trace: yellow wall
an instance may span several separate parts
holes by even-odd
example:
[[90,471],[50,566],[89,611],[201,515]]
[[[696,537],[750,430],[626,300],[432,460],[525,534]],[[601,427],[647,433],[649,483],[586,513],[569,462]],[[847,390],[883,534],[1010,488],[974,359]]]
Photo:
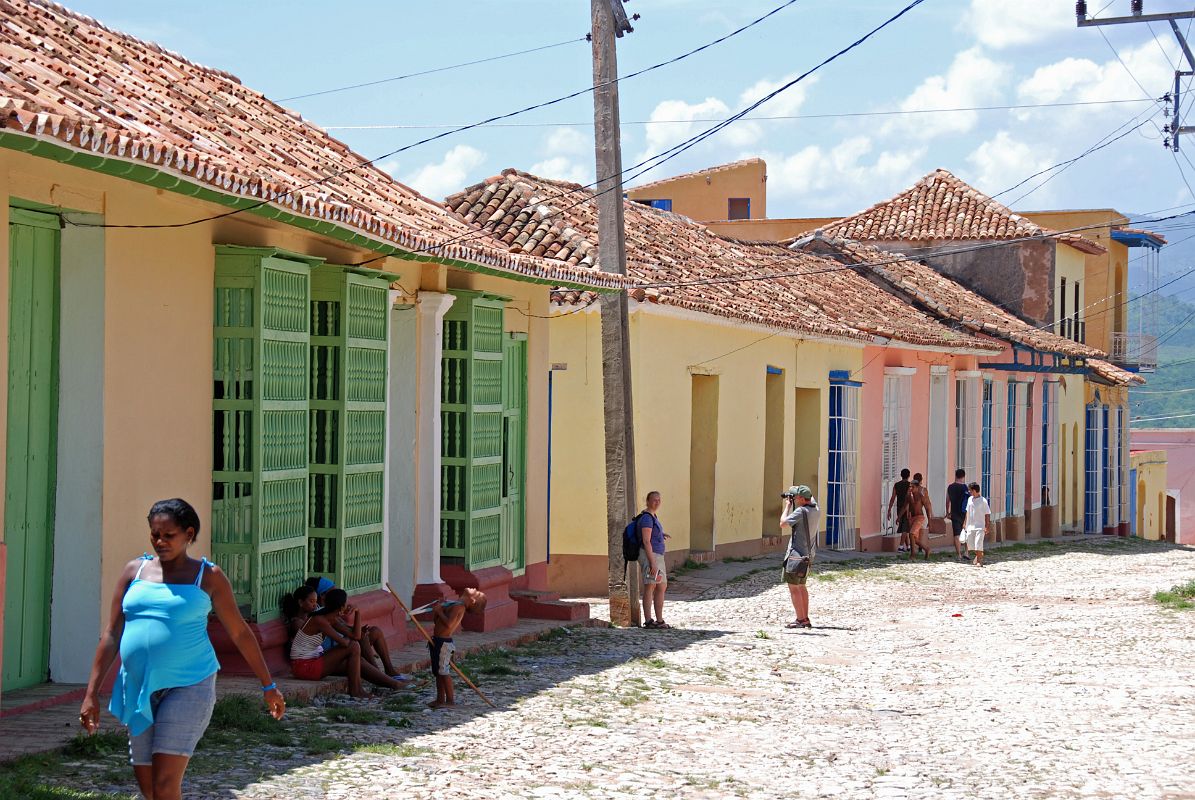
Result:
[[1163,451],[1133,451],[1130,456],[1130,468],[1136,471],[1137,490],[1136,507],[1136,536],[1151,540],[1165,539],[1167,478],[1167,454]]
[[[1083,309],[1080,316],[1086,321],[1086,344],[1111,354],[1113,331],[1126,331],[1127,319],[1124,304],[1128,298],[1127,274],[1128,248],[1111,240],[1111,226],[1126,223],[1126,217],[1111,209],[1029,212],[1022,215],[1038,224],[1056,231],[1068,231],[1082,228],[1079,234],[1107,248],[1107,252],[1099,255],[1084,254],[1060,243],[1058,247],[1060,259],[1065,250],[1083,259],[1084,268],[1082,277]],[[1067,299],[1068,314],[1073,315],[1073,293]],[[1073,278],[1068,277],[1068,285],[1072,285]]]
[[1085,385],[1084,376],[1071,374],[1061,376],[1058,398],[1059,487],[1061,508],[1058,521],[1060,528],[1073,530],[1080,525],[1083,506],[1085,405]]
[[841,218],[835,217],[820,218],[758,219],[735,221],[721,221],[708,223],[708,227],[716,233],[733,238],[762,241],[783,241],[817,229],[826,227]]
[[[662,492],[661,520],[672,537],[667,546],[671,552],[690,548],[689,518],[692,375],[716,375],[719,381],[716,492],[714,504],[716,546],[758,540],[763,533],[778,533],[777,521],[763,516],[761,487],[764,468],[765,386],[768,365],[784,369],[784,485],[771,487],[778,496],[791,480],[798,446],[819,454],[817,498],[825,495],[829,371],[836,369],[857,370],[861,362],[861,348],[795,340],[725,323],[714,323],[696,315],[677,316],[657,308],[632,312],[632,359],[638,495],[654,490]],[[600,320],[597,312],[582,312],[552,321],[551,362],[567,364],[567,370],[554,373],[554,397],[552,488],[552,555],[603,555],[607,552],[602,411]],[[822,388],[816,440],[795,441],[796,387]]]
[[627,195],[631,200],[672,199],[672,211],[700,221],[728,219],[728,198],[750,198],[750,219],[762,219],[766,217],[766,164],[761,160],[756,159],[730,167],[716,167],[696,173],[656,182],[641,188],[627,189]]

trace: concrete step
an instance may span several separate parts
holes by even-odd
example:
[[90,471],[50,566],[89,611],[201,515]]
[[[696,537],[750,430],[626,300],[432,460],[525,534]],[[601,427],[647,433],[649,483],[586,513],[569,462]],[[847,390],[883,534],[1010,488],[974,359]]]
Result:
[[570,621],[581,621],[589,618],[589,603],[562,601],[558,593],[545,591],[523,590],[514,590],[509,593],[518,605],[519,618]]

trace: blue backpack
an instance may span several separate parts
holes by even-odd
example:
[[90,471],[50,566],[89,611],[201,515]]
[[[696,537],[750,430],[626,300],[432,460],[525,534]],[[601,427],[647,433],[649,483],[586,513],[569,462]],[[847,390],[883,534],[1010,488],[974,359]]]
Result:
[[629,563],[638,561],[642,546],[642,538],[639,528],[639,521],[643,514],[641,514],[635,516],[624,530],[623,545],[624,566]]

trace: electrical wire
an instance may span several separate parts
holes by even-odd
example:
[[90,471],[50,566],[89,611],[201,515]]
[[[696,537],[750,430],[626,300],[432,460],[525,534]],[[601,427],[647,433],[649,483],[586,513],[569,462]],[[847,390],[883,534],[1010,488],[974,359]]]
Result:
[[[631,176],[631,180],[679,155],[699,142],[719,132],[783,92],[791,88],[819,70],[858,47],[926,0],[914,0],[901,10],[853,42],[823,60],[813,67],[760,98],[724,121],[612,175],[569,190],[552,199],[558,199],[580,193],[609,181],[611,185],[588,194],[583,194],[577,202],[540,217],[541,221],[551,216],[558,216],[571,209],[586,203],[592,202],[604,194],[614,191],[621,191],[621,181],[615,180],[637,169],[641,170]],[[430,252],[459,242],[490,236],[486,229],[482,228],[475,232],[459,236],[412,252],[416,254]],[[350,265],[359,267],[384,259],[387,255],[379,255]]]
[[[326,176],[286,190],[279,195],[285,197],[356,171],[419,146],[492,123],[558,104],[607,86],[616,84],[671,65],[711,48],[759,24],[798,1],[787,1],[758,18],[720,37],[679,55],[601,84],[593,85],[553,99],[501,114],[428,137],[361,162],[355,166],[334,172]],[[76,227],[129,229],[172,229],[189,227],[226,218],[262,207],[270,203],[271,199],[263,199],[248,205],[222,213],[178,223],[140,224],[122,224],[78,222],[62,216],[64,222]],[[914,6],[925,0],[916,0]]]
[[587,41],[587,36],[580,37],[541,46],[441,67],[380,79],[281,98],[277,102],[281,103],[337,93],[420,77],[449,71],[465,67],[488,63],[547,50],[574,43]]
[[[1037,109],[1157,102],[1153,99],[1136,98],[1123,100],[1077,101],[1050,103],[898,110],[887,110],[809,114],[754,116],[745,117],[743,121],[786,121],[928,114]],[[460,123],[441,123],[397,124],[323,125],[323,130],[410,130],[431,129],[436,130],[458,127]],[[651,120],[621,120],[620,126],[642,126],[666,124],[722,123],[727,118],[694,118],[690,119]],[[566,127],[592,127],[592,121],[582,122],[559,122],[511,123],[496,123],[486,128],[543,128]]]

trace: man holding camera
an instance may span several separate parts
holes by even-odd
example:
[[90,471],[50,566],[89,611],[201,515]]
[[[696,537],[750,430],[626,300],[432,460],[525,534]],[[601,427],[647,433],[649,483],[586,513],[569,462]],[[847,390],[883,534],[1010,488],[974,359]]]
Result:
[[809,601],[806,583],[809,570],[815,556],[817,535],[820,510],[812,499],[812,492],[808,486],[791,486],[782,496],[784,503],[780,524],[782,531],[787,528],[790,533],[790,540],[786,553],[783,570],[783,578],[790,591],[790,597],[796,616],[795,622],[786,623],[785,628],[812,628],[809,616]]

